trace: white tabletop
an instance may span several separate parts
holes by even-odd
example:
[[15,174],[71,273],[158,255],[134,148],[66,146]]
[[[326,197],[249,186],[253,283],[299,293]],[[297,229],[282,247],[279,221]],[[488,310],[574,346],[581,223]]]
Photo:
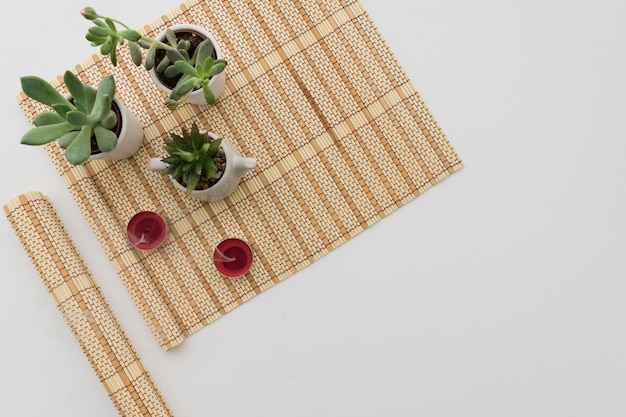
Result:
[[[178,5],[162,0],[65,2],[6,2],[1,6],[3,75],[6,85],[2,100],[4,132],[1,170],[0,205],[29,190],[41,191],[49,197],[152,377],[176,416],[264,417],[349,416],[508,416],[624,416],[626,412],[626,162],[626,2],[614,0],[549,1],[361,0],[464,162],[466,167],[325,257],[192,335],[172,351],[161,351],[43,148],[30,148],[18,143],[29,124],[16,102],[20,75],[36,75],[50,80],[96,52],[83,37],[88,24],[78,13],[85,5],[141,28]],[[10,225],[2,215],[0,265],[0,416],[114,416],[118,414],[45,288]]]

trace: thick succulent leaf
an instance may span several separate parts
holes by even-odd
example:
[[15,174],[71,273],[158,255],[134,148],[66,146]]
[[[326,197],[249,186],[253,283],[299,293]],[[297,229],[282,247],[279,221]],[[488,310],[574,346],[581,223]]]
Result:
[[100,50],[100,54],[103,55],[109,55],[113,48],[113,42],[109,37],[105,42],[101,44]]
[[213,177],[217,172],[217,168],[212,158],[206,158],[204,162],[204,164],[203,169],[205,174],[209,177]]
[[115,26],[115,22],[110,17],[106,17],[104,20],[104,22],[111,31],[113,33],[117,34],[117,26]]
[[208,73],[209,77],[213,77],[215,75],[219,74],[224,71],[227,65],[227,62],[223,60],[218,60],[214,61],[210,70]]
[[176,94],[183,95],[193,90],[194,86],[194,79],[190,78],[186,80],[178,83],[174,90],[173,90]]
[[104,37],[94,35],[88,32],[85,36],[86,39],[90,42],[92,46],[98,46],[104,44],[107,40],[111,39],[108,36]]
[[88,29],[88,33],[96,37],[107,37],[110,35],[110,31],[108,28],[97,26],[93,26]]
[[61,117],[65,118],[68,112],[76,110],[76,107],[71,104],[68,102],[67,104],[61,103],[63,104],[56,104],[52,106],[56,113],[57,112]]
[[176,155],[182,160],[189,163],[193,162],[196,159],[194,154],[191,152],[182,150],[179,150],[173,154]]
[[183,51],[187,52],[190,48],[191,47],[191,43],[190,41],[185,39],[180,39],[182,40],[179,40],[175,48],[182,52]]
[[25,76],[20,78],[22,89],[27,96],[37,101],[52,107],[57,104],[65,104],[70,105],[66,98],[58,92],[51,84],[39,77],[35,76]]
[[113,75],[109,75],[102,78],[99,83],[97,89],[99,94],[107,95],[113,97],[116,89],[115,82]]
[[21,139],[22,144],[35,146],[47,144],[55,140],[61,136],[69,132],[73,129],[72,125],[66,122],[43,126],[33,128],[26,132]]
[[92,129],[88,126],[83,126],[78,134],[65,150],[65,158],[73,165],[78,165],[86,161],[91,156],[91,141]]
[[196,49],[195,55],[195,62],[204,62],[208,58],[212,57],[214,49],[212,42],[208,38],[200,43]]
[[186,51],[181,51],[173,49],[171,50],[167,50],[166,53],[167,58],[172,62],[183,61],[188,61],[189,59],[188,54],[187,56]]
[[203,171],[203,167],[202,163],[198,162],[200,163],[196,163],[193,167],[193,172],[199,176],[201,176],[201,175]]
[[107,129],[113,129],[116,125],[118,120],[115,112],[111,110],[109,113],[100,123],[101,126]]
[[38,127],[38,126],[42,126],[61,123],[65,122],[65,119],[55,112],[42,112],[37,115],[33,121],[33,124]]
[[154,66],[155,61],[156,57],[156,51],[157,49],[156,44],[152,44],[149,48],[147,54],[146,52],[146,56],[144,64],[145,69],[148,70],[152,69]]
[[183,41],[181,40],[178,45],[176,49],[169,50],[165,51],[167,56],[169,53],[169,57],[172,61],[181,60],[190,61],[190,58],[188,52],[190,45],[189,41]]
[[66,121],[76,126],[81,126],[86,125],[90,123],[89,118],[83,112],[75,110],[76,111],[71,111],[66,114]]
[[138,31],[130,29],[126,30],[120,31],[120,35],[125,39],[131,42],[136,42],[140,40],[141,39],[141,35]]
[[111,51],[109,53],[110,60],[112,64],[112,65],[117,66],[117,53],[116,55],[117,47],[117,42],[113,42]]
[[107,116],[111,109],[112,97],[105,95],[100,95],[100,97],[96,99],[96,101],[92,110],[88,117],[91,124],[92,123],[96,123],[101,121]]
[[129,42],[128,44],[131,56],[131,58],[133,62],[136,66],[140,66],[142,63],[142,55],[141,50],[137,43],[135,42]]
[[177,76],[180,75],[180,71],[174,66],[170,65],[165,68],[164,71],[160,71],[166,76],[172,78]]
[[182,176],[183,174],[182,168],[179,166],[172,166],[171,168],[171,172],[167,172],[170,174],[175,178],[178,178]]
[[85,107],[84,113],[89,114],[93,108],[95,101],[97,92],[96,89],[91,86],[84,85],[85,93],[85,102],[83,103]]
[[84,110],[84,104],[86,101],[86,96],[84,84],[80,80],[74,73],[70,71],[66,71],[63,78],[66,86],[70,95],[73,99],[74,105],[80,109]]
[[180,72],[191,76],[198,77],[199,75],[196,69],[192,65],[187,62],[183,61],[177,61],[174,63],[174,67]]
[[216,101],[216,98],[211,88],[209,87],[208,82],[204,83],[203,82],[202,88],[204,97],[206,102],[210,105],[214,105]]
[[169,45],[173,46],[177,45],[177,41],[175,33],[171,29],[167,28],[165,32],[165,37]]
[[156,70],[158,71],[156,72],[162,73],[168,68],[171,63],[171,62],[168,57],[164,57],[159,63]]
[[94,127],[94,131],[99,151],[106,152],[111,151],[116,148],[117,142],[117,137],[114,132],[103,127],[98,125]]
[[89,118],[92,123],[100,121],[106,117],[111,109],[111,105],[112,99],[115,93],[115,82],[113,76],[109,75],[101,79],[97,89],[94,105],[89,115]]
[[88,102],[89,98],[87,95],[84,101],[77,102],[75,99],[72,103],[74,104],[78,111],[83,112],[81,113],[88,114],[90,111],[90,107],[94,105],[93,104],[92,102]]
[[114,32],[117,32],[117,28],[116,28],[115,24],[112,19],[108,18],[104,18],[106,19],[104,20],[109,29]]
[[174,167],[176,162],[180,160],[176,157],[171,155],[164,158],[162,158],[162,161],[167,164],[171,167],[173,168]]
[[97,26],[106,28],[106,23],[100,19],[93,19],[92,22]]
[[184,177],[187,184],[187,191],[189,192],[194,191],[200,179],[200,175],[193,171],[188,171]]
[[209,137],[206,132],[201,133],[196,123],[193,123],[190,132],[186,133],[186,137],[189,138],[190,148],[193,150],[200,150],[205,152],[204,146],[208,145]]
[[74,130],[76,131],[71,131],[63,135],[57,139],[57,142],[62,149],[66,149],[69,145],[76,137],[79,133],[80,131],[78,130]]
[[207,152],[208,154],[212,156],[215,155],[220,146],[221,146],[222,138],[217,138],[210,142],[209,148]]
[[214,61],[211,57],[207,57],[204,62],[200,63],[196,66],[205,78],[210,78],[210,73],[213,66]]
[[183,164],[182,167],[185,172],[193,171],[193,168],[195,164],[195,161],[190,161],[190,162]]
[[171,146],[165,146],[164,148],[169,155],[168,158],[173,158],[165,162],[170,163],[172,163],[174,159],[175,160],[179,160],[179,158],[177,157],[173,157],[174,154],[177,150],[178,149],[174,147],[170,145]]
[[141,39],[137,41],[137,43],[140,47],[144,49],[148,49],[153,45],[155,45],[156,48],[156,43],[152,42],[152,40],[145,39]]

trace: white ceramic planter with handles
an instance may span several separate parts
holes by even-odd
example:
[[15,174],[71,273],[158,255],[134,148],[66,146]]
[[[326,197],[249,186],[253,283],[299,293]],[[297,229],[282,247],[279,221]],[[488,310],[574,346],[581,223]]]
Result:
[[[179,24],[168,27],[174,32],[194,32],[202,37],[211,41],[216,55],[216,59],[223,59],[219,45],[211,33],[199,26],[190,24]],[[212,91],[216,99],[221,95],[225,87],[226,78],[225,71],[210,78],[209,87]],[[201,89],[192,92],[185,102],[197,105],[208,105]],[[167,86],[158,78],[155,66],[150,70],[150,74],[157,86],[170,95],[173,90]],[[165,38],[165,29],[155,39],[163,42]]]
[[[243,157],[235,146],[223,139],[220,146],[223,148],[226,160],[226,165],[225,170],[218,182],[207,189],[203,190],[195,190],[188,193],[187,189],[171,176],[169,177],[174,187],[182,192],[190,194],[191,196],[200,200],[210,202],[224,199],[235,191],[239,184],[245,172],[256,167],[256,160],[253,158]],[[152,158],[149,162],[149,169],[153,171],[162,173],[167,169],[168,165],[163,162],[161,158]],[[207,132],[214,140],[219,137],[211,132]]]

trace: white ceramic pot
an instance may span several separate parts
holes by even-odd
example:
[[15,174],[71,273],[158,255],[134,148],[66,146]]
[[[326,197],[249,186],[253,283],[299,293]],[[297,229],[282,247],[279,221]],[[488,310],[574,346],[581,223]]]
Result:
[[[207,189],[203,190],[195,190],[188,193],[187,189],[171,176],[169,177],[174,187],[182,192],[190,194],[191,196],[200,200],[209,202],[224,199],[235,191],[239,184],[244,173],[256,166],[256,160],[253,158],[243,157],[234,145],[222,139],[221,146],[223,148],[226,160],[226,166],[225,171],[219,181]],[[159,158],[152,158],[149,162],[149,169],[153,171],[162,173],[167,169],[168,165]],[[219,137],[211,132],[206,132],[214,139]]]
[[112,151],[99,153],[91,155],[90,160],[116,160],[128,158],[135,154],[142,144],[144,135],[143,128],[138,118],[124,105],[114,96],[113,101],[117,106],[120,112],[120,116],[118,122],[121,121],[121,130],[118,136],[117,145]]
[[[223,59],[219,45],[213,36],[206,30],[200,26],[189,24],[179,24],[168,27],[174,32],[187,31],[195,32],[205,39],[209,39],[213,45],[216,56],[216,59]],[[212,77],[209,82],[209,85],[216,99],[221,95],[225,87],[226,76],[224,71]],[[197,105],[208,105],[201,89],[192,92],[191,94],[185,102]],[[167,86],[158,78],[155,66],[150,70],[150,74],[155,83],[170,96],[172,89]],[[162,42],[165,38],[165,31],[163,31],[155,38]]]

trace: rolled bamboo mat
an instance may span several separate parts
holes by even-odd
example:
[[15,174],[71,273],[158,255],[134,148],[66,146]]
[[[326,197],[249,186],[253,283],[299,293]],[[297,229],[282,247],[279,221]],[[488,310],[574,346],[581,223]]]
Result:
[[11,224],[58,308],[121,416],[173,416],[171,412],[141,361],[84,262],[49,200],[40,192],[29,192],[17,197],[4,206],[4,212]]
[[[120,161],[92,161],[77,167],[69,166],[57,144],[48,145],[47,151],[162,349],[167,351],[204,326],[324,256],[462,167],[462,162],[360,2],[353,0],[234,0],[218,1],[188,0],[142,29],[154,36],[173,23],[193,23],[204,27],[216,37],[227,62],[225,90],[215,106],[184,105],[171,112],[163,103],[166,97],[155,85],[147,71],[134,66],[127,48],[119,48],[118,66],[112,66],[108,58],[95,54],[73,68],[82,80],[94,84],[107,74],[115,75],[118,98],[141,119],[144,129],[144,144],[133,158]],[[223,201],[204,204],[176,190],[165,176],[148,170],[149,158],[164,157],[163,141],[194,124],[220,135],[239,148],[242,154],[257,159],[257,168],[246,173],[238,190]],[[127,241],[123,226],[137,211],[152,210],[168,218],[171,234],[158,250],[140,253]],[[255,260],[249,273],[237,280],[224,279],[213,266],[210,255],[217,244],[227,237],[240,237],[252,245]],[[17,101],[30,120],[44,108],[20,94]],[[52,81],[60,91],[65,91],[61,76]]]

